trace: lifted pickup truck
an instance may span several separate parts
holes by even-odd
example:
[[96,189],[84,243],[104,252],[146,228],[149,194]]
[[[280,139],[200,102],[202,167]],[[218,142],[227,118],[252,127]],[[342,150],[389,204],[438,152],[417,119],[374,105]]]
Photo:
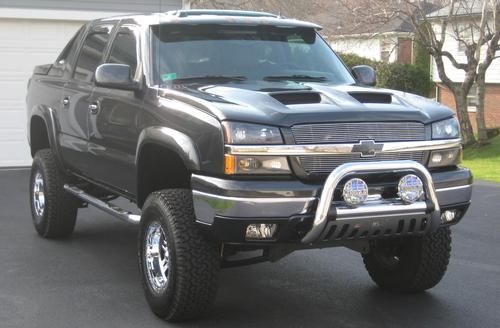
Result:
[[[462,155],[459,125],[450,109],[418,96],[397,91],[373,88],[376,81],[375,70],[364,65],[348,69],[318,33],[319,25],[256,12],[193,10],[95,20],[82,27],[53,64],[37,66],[28,86],[27,104],[29,137],[33,162],[30,184],[30,201],[34,225],[38,233],[45,238],[67,238],[73,231],[78,208],[93,205],[125,221],[139,224],[138,260],[146,297],[153,313],[167,320],[187,320],[206,312],[216,295],[219,268],[278,260],[296,250],[344,246],[360,252],[370,276],[381,288],[398,292],[419,292],[435,286],[445,274],[451,251],[450,226],[460,221],[470,204],[472,177],[470,171],[458,166]],[[119,208],[110,201],[121,196],[137,205],[140,215]]]

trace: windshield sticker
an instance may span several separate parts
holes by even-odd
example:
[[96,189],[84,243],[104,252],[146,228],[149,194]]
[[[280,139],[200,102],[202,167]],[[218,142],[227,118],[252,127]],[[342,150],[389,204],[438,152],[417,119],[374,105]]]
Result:
[[168,74],[163,74],[162,73],[161,78],[163,82],[168,81],[174,80],[177,79],[177,74],[175,73],[166,73]]

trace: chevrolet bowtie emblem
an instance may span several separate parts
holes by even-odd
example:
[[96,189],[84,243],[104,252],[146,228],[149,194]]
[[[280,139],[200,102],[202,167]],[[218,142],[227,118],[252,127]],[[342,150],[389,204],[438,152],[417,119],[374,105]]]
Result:
[[375,143],[375,141],[373,140],[361,140],[358,144],[354,145],[352,151],[354,153],[360,153],[361,157],[374,157],[378,151],[379,153],[383,148],[384,144],[380,143]]

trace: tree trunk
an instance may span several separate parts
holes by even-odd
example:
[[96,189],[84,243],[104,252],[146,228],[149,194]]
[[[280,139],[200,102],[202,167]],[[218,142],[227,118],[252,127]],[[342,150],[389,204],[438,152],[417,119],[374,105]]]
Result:
[[475,77],[475,70],[469,69],[466,74],[464,82],[458,85],[451,80],[447,75],[444,67],[443,56],[439,53],[431,53],[435,61],[439,76],[442,82],[453,94],[456,107],[457,116],[460,123],[463,143],[466,146],[474,144],[475,140],[472,127],[467,108],[467,96]]
[[457,114],[460,122],[463,145],[468,146],[475,144],[475,139],[471,122],[468,115],[467,104],[467,93],[460,89],[453,91],[456,106]]
[[476,92],[477,98],[477,103],[476,120],[478,132],[478,143],[481,145],[486,144],[488,139],[487,135],[487,131],[485,119],[485,90],[486,86],[485,79],[485,71],[480,70],[476,78],[477,94]]

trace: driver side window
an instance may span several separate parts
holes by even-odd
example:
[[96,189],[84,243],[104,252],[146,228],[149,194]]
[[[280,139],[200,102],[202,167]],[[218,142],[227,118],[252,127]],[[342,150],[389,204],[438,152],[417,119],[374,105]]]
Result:
[[107,62],[109,63],[122,64],[130,66],[131,78],[132,79],[134,78],[137,68],[137,42],[136,38],[134,34],[130,32],[119,32],[115,38],[112,47],[109,58]]
[[74,79],[90,83],[94,75],[96,69],[102,61],[104,51],[109,40],[110,35],[108,31],[98,31],[88,34],[82,47],[74,72]]

